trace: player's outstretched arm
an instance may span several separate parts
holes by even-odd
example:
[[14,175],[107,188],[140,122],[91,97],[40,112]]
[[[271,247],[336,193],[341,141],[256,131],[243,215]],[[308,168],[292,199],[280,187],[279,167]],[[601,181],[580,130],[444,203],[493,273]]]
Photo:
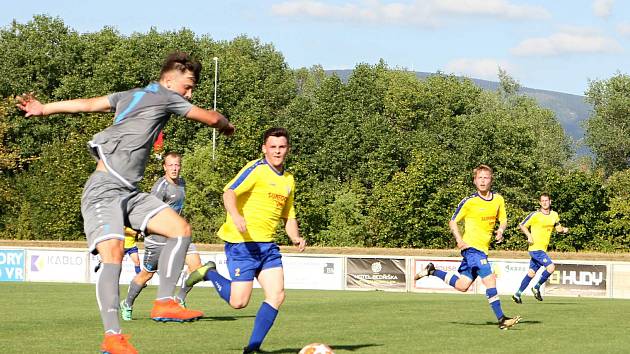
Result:
[[234,132],[235,128],[229,121],[229,120],[220,113],[216,111],[211,111],[201,108],[197,106],[193,106],[186,116],[187,118],[192,119],[198,121],[207,125],[218,129],[220,133],[230,137]]
[[306,246],[306,240],[300,236],[297,220],[292,218],[285,220],[285,229],[289,237],[294,245],[298,248],[299,252],[303,252]]
[[16,97],[17,102],[16,107],[25,112],[25,117],[34,116],[42,116],[60,113],[100,112],[109,112],[111,108],[108,98],[105,96],[83,99],[76,99],[64,101],[60,101],[43,104],[31,94],[25,94]]

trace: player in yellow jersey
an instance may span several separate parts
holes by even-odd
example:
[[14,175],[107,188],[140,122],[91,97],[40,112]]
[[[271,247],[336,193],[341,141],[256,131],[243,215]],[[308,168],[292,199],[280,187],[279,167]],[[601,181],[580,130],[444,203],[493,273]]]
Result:
[[539,269],[543,266],[543,271],[539,280],[531,289],[534,296],[538,301],[543,301],[540,288],[554,271],[556,267],[549,257],[546,252],[549,244],[551,235],[554,228],[559,233],[568,233],[569,229],[561,225],[559,216],[557,212],[551,210],[551,200],[549,194],[542,193],[539,199],[540,209],[529,214],[519,225],[520,229],[527,237],[529,246],[528,250],[531,257],[529,269],[520,286],[517,292],[512,296],[512,300],[518,304],[522,303],[521,295],[525,290]]
[[125,255],[129,255],[130,258],[134,264],[135,273],[137,274],[141,271],[140,262],[138,254],[137,239],[137,232],[129,227],[125,227],[125,235],[124,242],[123,246]]
[[[517,324],[520,319],[520,315],[513,318],[505,316],[502,310],[496,286],[496,278],[488,261],[487,255],[497,219],[499,220],[499,226],[496,231],[495,239],[497,243],[502,242],[504,232],[507,226],[507,218],[504,199],[498,194],[492,191],[493,171],[488,165],[479,165],[473,172],[473,182],[477,191],[472,195],[462,200],[457,207],[449,223],[449,227],[457,242],[457,246],[461,251],[463,259],[458,270],[458,274],[447,272],[437,269],[431,262],[422,270],[416,274],[415,279],[417,280],[430,275],[437,277],[456,289],[463,292],[467,291],[477,277],[481,277],[482,282],[486,288],[486,296],[501,329],[507,329]],[[458,222],[464,221],[465,231],[462,237]]]
[[211,280],[217,292],[229,305],[236,309],[244,308],[248,305],[253,287],[253,279],[257,279],[264,291],[265,299],[257,313],[249,343],[244,349],[244,353],[258,352],[265,337],[271,328],[285,296],[284,289],[284,276],[280,251],[273,239],[279,220],[284,220],[286,233],[299,251],[303,251],[306,243],[299,233],[294,206],[295,183],[292,175],[284,169],[284,163],[289,150],[289,139],[287,130],[283,128],[271,128],[264,133],[262,149],[265,158],[249,162],[224,188],[223,200],[227,214],[226,221],[218,232],[219,237],[225,241],[225,251],[231,281],[220,275],[216,270],[213,263],[208,263],[189,275],[186,285],[191,286],[202,280]]

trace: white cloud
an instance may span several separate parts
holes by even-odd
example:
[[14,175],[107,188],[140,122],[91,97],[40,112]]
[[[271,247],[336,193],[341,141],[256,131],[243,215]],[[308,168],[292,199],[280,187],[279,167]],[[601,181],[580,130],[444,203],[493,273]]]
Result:
[[610,15],[614,1],[615,0],[594,0],[593,3],[593,10],[595,15],[599,17],[606,18]]
[[509,73],[512,69],[512,67],[508,62],[500,60],[490,59],[491,58],[479,59],[461,58],[448,62],[443,70],[447,73],[451,73],[462,76],[473,78],[497,81],[498,77],[499,67]]
[[630,37],[630,23],[626,22],[625,23],[621,23],[617,25],[617,32],[623,36]]
[[321,1],[303,0],[287,1],[281,3],[272,5],[272,13],[279,16],[290,17],[302,17],[318,19],[328,21],[345,21],[379,23],[389,23],[412,24],[430,27],[435,26],[437,22],[432,15],[431,5],[419,3],[413,3],[409,4],[401,3],[393,3],[383,4],[378,0],[364,1],[356,3],[334,4],[325,3]]
[[509,19],[532,19],[534,20],[547,19],[551,17],[550,13],[544,8],[539,6],[523,5],[519,5],[513,4],[505,0],[439,0],[435,2],[444,13],[480,16],[488,16]]
[[588,29],[583,31],[573,30],[575,31],[564,31],[553,34],[547,37],[532,38],[521,41],[517,46],[511,49],[512,54],[520,56],[557,56],[565,54],[584,53],[613,53],[622,51],[622,48],[618,42],[611,38],[605,37]]
[[547,10],[539,6],[517,5],[511,3],[506,0],[417,0],[405,2],[392,2],[386,3],[381,0],[362,0],[348,1],[344,3],[331,3],[315,0],[291,0],[272,5],[271,10],[274,15],[285,17],[297,17],[310,18],[328,21],[339,21],[366,22],[374,24],[397,24],[414,25],[424,27],[435,27],[452,16],[489,17],[508,20],[535,20],[546,19],[551,16]]

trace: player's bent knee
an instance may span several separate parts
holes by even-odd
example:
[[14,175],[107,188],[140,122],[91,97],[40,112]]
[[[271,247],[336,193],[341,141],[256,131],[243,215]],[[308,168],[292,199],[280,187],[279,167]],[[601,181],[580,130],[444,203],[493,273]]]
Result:
[[96,248],[100,256],[103,263],[121,263],[124,256],[123,240],[118,239],[108,239],[97,244]]
[[161,210],[158,214],[151,218],[148,223],[147,228],[148,233],[156,234],[168,237],[190,237],[192,233],[192,229],[189,223],[182,217],[173,210],[169,208]]
[[459,291],[462,292],[466,292],[468,290],[468,286],[465,286],[456,284],[454,288]]
[[248,306],[249,301],[248,299],[244,301],[240,299],[230,299],[230,306],[235,309],[242,309]]
[[281,291],[277,293],[272,295],[265,298],[265,301],[273,307],[277,309],[282,305],[285,299],[285,291]]
[[455,289],[461,292],[466,292],[469,288],[472,283],[472,280],[471,280],[466,277],[460,277],[456,282],[454,286]]
[[134,282],[137,284],[145,284],[150,280],[152,279],[154,273],[148,272],[144,270],[140,270],[142,271],[136,275],[134,279]]
[[553,273],[555,270],[555,264],[551,264],[547,267],[547,271],[550,273]]

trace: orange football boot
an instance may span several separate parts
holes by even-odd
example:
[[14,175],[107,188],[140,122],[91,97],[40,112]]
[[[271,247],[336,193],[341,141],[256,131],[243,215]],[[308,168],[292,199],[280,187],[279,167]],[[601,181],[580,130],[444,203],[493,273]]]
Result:
[[186,309],[186,308],[182,306],[173,299],[169,299],[165,300],[155,300],[153,308],[151,312],[151,318],[156,321],[167,322],[185,322],[197,320],[203,316],[203,312],[199,311]]
[[101,353],[106,354],[137,354],[138,352],[132,344],[128,342],[130,335],[116,334],[106,334],[104,339],[101,345]]

